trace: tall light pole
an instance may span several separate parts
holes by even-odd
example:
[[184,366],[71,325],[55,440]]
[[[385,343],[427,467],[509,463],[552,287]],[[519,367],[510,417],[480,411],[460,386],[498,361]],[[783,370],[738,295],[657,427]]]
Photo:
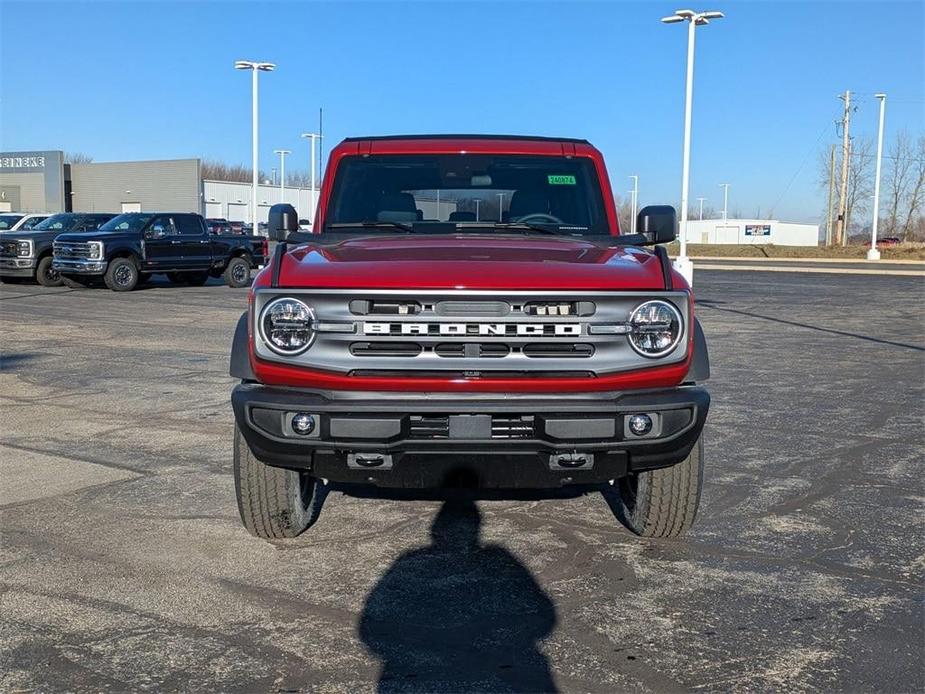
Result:
[[480,203],[480,199],[476,197],[475,201],[476,211],[476,221],[480,221],[479,211]]
[[279,184],[280,196],[280,202],[284,202],[285,176],[285,156],[291,153],[291,150],[279,149],[273,151],[280,156],[280,180]]
[[312,226],[314,229],[314,222],[316,202],[316,140],[320,140],[322,136],[316,133],[303,133],[300,137],[310,139],[311,154],[310,157],[310,182],[311,188],[310,195],[310,199]]
[[676,11],[673,15],[662,18],[662,22],[668,24],[687,21],[689,25],[688,30],[688,41],[683,154],[682,173],[682,187],[680,233],[680,254],[673,265],[692,285],[693,273],[693,266],[687,255],[687,230],[691,126],[693,75],[696,26],[708,24],[711,19],[724,18],[724,13],[717,11],[696,12],[687,9]]
[[727,183],[722,183],[718,186],[724,188],[724,193],[723,220],[723,226],[725,230],[728,216],[728,190],[731,184]]
[[867,260],[880,260],[880,253],[877,247],[878,219],[879,213],[879,197],[883,140],[886,94],[880,93],[874,95],[880,101],[877,156],[876,162],[875,177],[872,227],[871,246],[867,254]]
[[706,199],[707,198],[702,197],[696,198],[699,202],[699,220],[702,221],[703,219],[703,204]]
[[503,215],[503,207],[504,193],[498,193],[497,196],[499,200],[499,217],[498,221],[501,222]]
[[268,62],[259,62],[243,60],[239,60],[234,63],[234,67],[239,70],[252,70],[252,202],[251,209],[253,233],[257,234],[258,226],[257,216],[258,182],[258,72],[263,71],[269,72],[275,69],[276,65]]
[[631,233],[636,234],[636,219],[638,199],[638,175],[631,175],[628,177],[634,180],[634,188],[632,192],[632,203],[631,210],[632,208],[631,223]]

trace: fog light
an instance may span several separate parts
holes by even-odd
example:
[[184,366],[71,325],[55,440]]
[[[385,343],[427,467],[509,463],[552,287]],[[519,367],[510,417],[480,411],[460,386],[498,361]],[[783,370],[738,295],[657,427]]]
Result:
[[294,432],[300,435],[309,435],[314,431],[316,424],[315,418],[312,414],[304,413],[298,413],[293,416],[291,423],[292,428]]
[[652,430],[653,424],[651,417],[646,414],[635,414],[630,417],[628,424],[630,430],[634,435],[643,436],[647,434]]

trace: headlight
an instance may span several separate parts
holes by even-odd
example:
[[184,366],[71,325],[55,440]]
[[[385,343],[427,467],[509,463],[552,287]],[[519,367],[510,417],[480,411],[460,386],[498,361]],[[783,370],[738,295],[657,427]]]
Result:
[[99,259],[103,257],[103,243],[98,241],[89,242],[89,257],[92,259]]
[[630,330],[628,338],[633,349],[643,356],[655,358],[668,354],[676,347],[681,337],[683,324],[679,311],[669,302],[658,300],[652,300],[637,306],[630,315],[629,324]]
[[17,256],[22,257],[31,257],[33,254],[33,244],[31,240],[21,240],[17,242]]
[[262,339],[270,349],[282,355],[293,356],[305,351],[310,345],[314,337],[314,314],[311,308],[302,301],[292,298],[280,298],[272,301],[265,306],[260,317],[259,326]]

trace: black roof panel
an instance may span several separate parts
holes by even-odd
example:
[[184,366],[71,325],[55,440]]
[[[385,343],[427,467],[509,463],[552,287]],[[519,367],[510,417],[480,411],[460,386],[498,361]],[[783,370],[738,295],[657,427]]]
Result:
[[516,135],[482,134],[420,134],[418,135],[396,135],[353,137],[344,138],[343,142],[391,140],[415,140],[438,139],[471,139],[494,140],[515,140],[563,142],[590,144],[586,139],[559,137]]

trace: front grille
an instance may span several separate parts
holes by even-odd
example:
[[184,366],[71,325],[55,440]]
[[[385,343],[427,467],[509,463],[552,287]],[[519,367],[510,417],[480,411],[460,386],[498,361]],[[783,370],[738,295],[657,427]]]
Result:
[[449,415],[435,415],[419,416],[415,415],[410,417],[409,428],[409,437],[421,439],[437,439],[448,438],[449,434]]
[[91,248],[95,248],[92,244],[83,242],[59,242],[55,241],[53,245],[54,256],[60,258],[91,258]]
[[[660,360],[647,359],[634,351],[625,334],[629,317],[640,303],[658,297],[672,302],[683,316],[689,315],[689,294],[681,291],[512,291],[295,289],[258,288],[255,292],[254,333],[257,356],[263,360],[291,364],[309,369],[369,378],[430,378],[442,380],[558,378],[585,379],[683,361],[689,326],[685,325],[677,350]],[[318,327],[312,347],[296,357],[279,357],[260,339],[259,318],[266,303],[281,295],[300,297],[312,307]]]
[[[533,437],[535,432],[534,419],[533,415],[491,415],[491,439],[528,439]],[[450,428],[450,415],[433,414],[431,415],[412,415],[409,419],[408,432],[409,438],[420,439],[444,439],[449,438]]]
[[521,439],[532,438],[534,435],[534,417],[531,415],[496,415],[492,417],[492,438],[501,439]]
[[5,257],[18,257],[18,241],[5,241],[0,244],[0,256]]

